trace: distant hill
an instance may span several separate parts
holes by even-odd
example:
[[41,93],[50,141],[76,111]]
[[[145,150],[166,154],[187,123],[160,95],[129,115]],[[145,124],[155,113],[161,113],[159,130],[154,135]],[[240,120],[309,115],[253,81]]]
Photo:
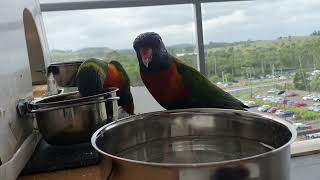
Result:
[[[133,48],[125,49],[120,49],[114,50],[110,48],[106,47],[87,47],[77,50],[68,50],[52,49],[51,54],[53,61],[58,61],[81,60],[91,58],[96,58],[105,59],[110,56],[113,57],[110,53],[116,52],[126,56],[135,56],[135,52]],[[295,40],[299,40],[309,39],[315,37],[282,37],[275,40],[259,40],[255,41],[247,40],[249,41],[227,42],[210,42],[204,46],[208,50],[212,50],[218,48],[223,48],[236,47],[241,48],[253,46],[262,47],[271,47],[269,46],[275,47],[279,46],[279,43],[290,39]],[[185,55],[192,53],[194,53],[195,49],[195,44],[186,43],[177,44],[173,45],[167,47],[170,53],[174,54]]]
[[206,44],[205,47],[208,48],[217,48],[226,47],[240,45],[249,45],[255,42],[256,41],[240,41],[238,42],[234,42],[230,43],[226,42],[209,42],[209,44]]
[[182,49],[187,48],[195,48],[195,45],[193,44],[189,44],[185,43],[183,44],[179,44],[168,46],[168,48],[175,48],[177,49],[184,48]]
[[134,54],[135,56],[135,52],[133,48],[131,49],[122,49],[116,50],[117,52],[125,54]]
[[51,53],[60,53],[71,52],[71,50],[62,50],[56,49],[52,49],[51,51],[50,49]]
[[113,50],[107,47],[90,47],[86,48],[83,48],[75,51],[69,50],[63,50],[55,49],[51,50],[51,53],[52,61],[55,62],[71,61],[75,61],[82,60],[90,58],[101,58],[101,59],[105,58],[105,56]]
[[74,52],[76,53],[85,55],[92,54],[96,54],[107,53],[112,51],[113,50],[107,47],[89,47],[87,48],[83,48],[76,51]]

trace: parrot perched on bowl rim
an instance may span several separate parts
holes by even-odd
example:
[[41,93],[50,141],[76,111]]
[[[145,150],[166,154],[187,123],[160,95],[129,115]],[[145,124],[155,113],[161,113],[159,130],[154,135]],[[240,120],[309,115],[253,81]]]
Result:
[[133,47],[136,53],[139,64],[141,77],[146,87],[159,104],[167,110],[175,109],[198,108],[219,108],[228,109],[245,110],[246,106],[240,101],[220,88],[213,84],[204,76],[194,68],[185,64],[175,57],[169,54],[161,38],[157,33],[151,32],[143,33],[136,37],[133,43]]
[[116,61],[112,61],[108,62],[98,59],[94,58],[90,58],[85,61],[81,64],[79,68],[76,76],[77,86],[79,91],[82,96],[88,96],[97,94],[102,92],[110,87],[114,87],[119,88],[116,95],[120,97],[118,104],[130,115],[134,114],[134,106],[132,94],[130,88],[130,80],[127,73],[123,67],[120,63]]

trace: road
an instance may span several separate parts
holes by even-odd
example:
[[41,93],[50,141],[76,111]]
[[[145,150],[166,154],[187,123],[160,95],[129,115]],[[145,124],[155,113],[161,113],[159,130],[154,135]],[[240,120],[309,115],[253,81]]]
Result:
[[247,91],[251,89],[252,87],[252,89],[266,87],[271,87],[275,85],[282,85],[286,83],[290,83],[292,82],[288,80],[288,81],[279,82],[264,84],[255,85],[251,86],[241,87],[228,88],[224,88],[225,91],[232,93],[243,91]]

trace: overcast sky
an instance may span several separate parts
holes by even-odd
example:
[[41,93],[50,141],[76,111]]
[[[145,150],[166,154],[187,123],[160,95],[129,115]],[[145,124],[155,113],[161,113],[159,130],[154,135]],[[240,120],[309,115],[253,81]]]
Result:
[[[136,8],[104,9],[57,12],[48,12],[43,13],[44,22],[50,49],[70,49],[74,50],[86,47],[108,47],[114,49],[123,49],[132,48],[132,43],[134,39],[138,34],[149,31],[158,32],[162,37],[166,45],[171,45],[183,43],[195,43],[194,20],[193,5],[172,5],[170,6],[140,7]],[[320,30],[320,0],[258,0],[249,2],[237,2],[209,3],[202,5],[203,17],[204,37],[205,43],[211,42],[231,42],[235,41],[248,40],[276,39],[277,37],[290,35],[295,36],[308,35],[315,30]],[[59,0],[43,0],[40,2],[50,2]]]

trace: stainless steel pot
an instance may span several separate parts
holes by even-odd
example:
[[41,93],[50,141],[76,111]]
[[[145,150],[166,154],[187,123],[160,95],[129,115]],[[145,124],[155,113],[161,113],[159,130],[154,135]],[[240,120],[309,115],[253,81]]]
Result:
[[120,97],[116,97],[116,91],[119,89],[115,89],[111,91],[87,97],[80,97],[79,93],[75,92],[58,95],[50,96],[40,100],[30,103],[28,107],[30,113],[35,113],[38,127],[44,138],[49,144],[58,145],[67,145],[80,143],[89,141],[92,134],[99,128],[109,122],[116,119],[117,113],[117,101]]
[[183,110],[156,112],[133,116],[106,125],[95,132],[92,137],[91,142],[95,149],[104,155],[103,168],[106,178],[114,180],[147,180],[290,180],[290,145],[296,137],[296,131],[289,123],[279,120],[274,120],[255,114],[243,111],[214,109],[187,109]]
[[54,78],[59,86],[62,87],[75,87],[76,85],[76,75],[79,67],[82,63],[82,61],[73,61],[75,62],[59,63],[54,63],[49,65],[48,68],[48,73],[52,73]]

